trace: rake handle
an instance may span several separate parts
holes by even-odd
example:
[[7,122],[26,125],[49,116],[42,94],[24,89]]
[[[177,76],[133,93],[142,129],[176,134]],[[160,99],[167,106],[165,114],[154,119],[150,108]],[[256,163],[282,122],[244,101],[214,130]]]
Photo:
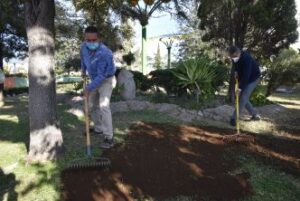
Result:
[[236,99],[235,97],[236,102],[235,100],[236,114],[236,129],[238,134],[240,134],[240,130],[239,119],[239,81],[237,77],[235,80],[236,81],[235,84],[235,93]]
[[[90,130],[89,126],[90,124],[89,115],[88,100],[88,96],[84,96],[84,103],[85,117],[85,121],[86,137],[87,154],[90,157],[92,155],[91,152],[91,147]],[[87,84],[87,79],[85,76],[83,84],[85,86],[83,87],[85,91]]]

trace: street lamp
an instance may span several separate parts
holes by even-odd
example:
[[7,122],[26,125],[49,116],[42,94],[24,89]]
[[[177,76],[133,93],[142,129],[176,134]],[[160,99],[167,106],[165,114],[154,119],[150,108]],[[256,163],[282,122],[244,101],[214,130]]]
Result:
[[149,19],[155,11],[162,7],[163,3],[168,3],[172,0],[143,0],[144,4],[144,8],[138,3],[143,1],[141,0],[130,0],[130,5],[129,7],[125,4],[123,8],[123,12],[124,12],[129,16],[135,19],[139,20],[140,23],[142,27],[142,73],[144,73],[144,70],[147,66],[146,43],[147,41],[147,26],[149,22]]
[[160,38],[160,41],[166,46],[168,53],[168,69],[172,68],[171,67],[171,51],[174,41],[171,37],[167,38]]

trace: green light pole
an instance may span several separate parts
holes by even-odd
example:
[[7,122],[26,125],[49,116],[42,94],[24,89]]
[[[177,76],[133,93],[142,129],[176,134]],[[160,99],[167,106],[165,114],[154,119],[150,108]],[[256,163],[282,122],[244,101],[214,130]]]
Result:
[[[142,27],[142,45],[141,56],[142,62],[141,69],[142,73],[145,73],[145,70],[147,67],[147,26],[149,22],[149,19],[152,15],[157,9],[161,8],[163,3],[168,3],[172,0],[143,0],[143,2],[140,6],[140,2],[142,2],[142,0],[129,0],[129,5],[124,3],[123,12],[134,19],[140,20],[139,21]],[[143,9],[142,7],[141,5],[143,5]]]
[[170,38],[160,38],[160,41],[166,46],[168,53],[168,66],[167,66],[169,70],[171,67],[171,51],[174,41],[173,39],[169,37]]
[[141,68],[143,74],[144,72],[144,70],[147,66],[147,51],[146,53],[147,47],[147,28],[146,26],[142,26],[142,70]]

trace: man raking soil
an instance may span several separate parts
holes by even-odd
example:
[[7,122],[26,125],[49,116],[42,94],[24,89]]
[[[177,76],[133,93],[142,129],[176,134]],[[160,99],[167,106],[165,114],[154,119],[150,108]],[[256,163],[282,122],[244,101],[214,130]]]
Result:
[[250,97],[252,93],[257,86],[260,81],[261,73],[259,67],[257,63],[250,54],[239,49],[238,47],[233,46],[228,49],[229,56],[232,60],[234,70],[235,74],[235,98],[236,102],[235,106],[236,106],[235,110],[231,117],[230,122],[231,125],[236,127],[237,131],[237,135],[231,136],[226,136],[229,140],[244,141],[253,141],[253,138],[249,136],[240,134],[240,125],[239,123],[240,115],[244,108],[248,111],[251,116],[251,121],[259,121],[260,117],[257,112],[257,111],[253,106],[250,101]]

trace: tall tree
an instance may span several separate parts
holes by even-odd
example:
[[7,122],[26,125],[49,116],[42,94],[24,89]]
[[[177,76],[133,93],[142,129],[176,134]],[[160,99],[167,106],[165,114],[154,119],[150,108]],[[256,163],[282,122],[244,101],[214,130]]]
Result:
[[[22,57],[25,55],[25,51],[27,47],[25,38],[26,34],[24,26],[24,13],[23,4],[21,4],[16,0],[1,0],[0,3],[0,61],[0,69],[4,70],[3,69],[3,59],[9,59],[13,57]],[[0,105],[3,101],[3,84],[0,84]]]
[[[223,49],[231,45],[236,45],[242,48],[246,48],[250,51],[255,54],[256,58],[260,59],[267,58],[274,54],[277,55],[280,49],[287,48],[290,44],[295,42],[298,36],[297,30],[296,9],[295,0],[284,0],[280,1],[266,0],[252,0],[248,1],[240,0],[202,0],[198,11],[198,15],[201,21],[200,27],[205,33],[202,39],[205,41],[214,41],[214,46]],[[233,89],[234,87],[233,70],[232,68],[229,95],[233,101]]]
[[55,5],[54,0],[25,0],[25,8],[26,30],[28,39],[29,51],[29,109],[30,131],[30,142],[28,159],[33,161],[50,160],[57,158],[62,149],[63,143],[62,134],[58,124],[56,105],[56,91],[54,67],[54,53],[55,49],[54,32],[54,27]]

